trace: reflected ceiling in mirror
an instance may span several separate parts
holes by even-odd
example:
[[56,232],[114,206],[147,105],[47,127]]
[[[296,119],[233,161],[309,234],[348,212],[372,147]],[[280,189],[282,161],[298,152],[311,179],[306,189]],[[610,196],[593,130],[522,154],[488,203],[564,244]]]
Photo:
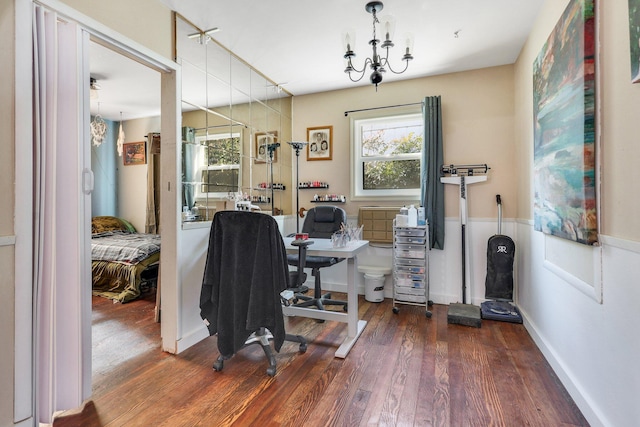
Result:
[[[271,102],[283,98],[289,98],[291,95],[245,62],[217,43],[213,37],[205,34],[199,29],[187,22],[178,15],[176,19],[176,61],[181,64],[183,69],[182,88],[183,100],[187,103],[182,109],[186,111],[197,109],[187,105],[195,105],[207,108],[213,108],[235,104],[247,103],[254,101],[269,103],[271,107],[278,106],[280,102]],[[199,32],[203,33],[203,37],[188,37]]]

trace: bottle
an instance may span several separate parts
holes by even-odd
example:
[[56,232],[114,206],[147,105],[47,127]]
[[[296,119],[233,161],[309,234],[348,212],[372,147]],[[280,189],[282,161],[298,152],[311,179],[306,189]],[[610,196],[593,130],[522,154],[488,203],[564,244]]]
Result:
[[409,209],[408,210],[408,226],[411,227],[415,227],[418,225],[417,222],[417,210],[414,205],[410,205]]
[[426,219],[425,208],[421,206],[417,209],[417,217],[418,215],[417,221],[417,225],[420,226],[425,226],[426,224]]

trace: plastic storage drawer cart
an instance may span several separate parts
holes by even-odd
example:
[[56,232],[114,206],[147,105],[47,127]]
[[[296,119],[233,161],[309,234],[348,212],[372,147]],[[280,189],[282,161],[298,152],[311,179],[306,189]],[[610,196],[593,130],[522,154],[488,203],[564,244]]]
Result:
[[428,256],[428,228],[424,226],[411,227],[405,226],[397,226],[394,219],[393,226],[393,281],[394,285],[393,298],[393,312],[397,314],[399,310],[396,304],[403,304],[425,306],[426,317],[430,318],[432,314],[428,307],[433,303],[429,301]]

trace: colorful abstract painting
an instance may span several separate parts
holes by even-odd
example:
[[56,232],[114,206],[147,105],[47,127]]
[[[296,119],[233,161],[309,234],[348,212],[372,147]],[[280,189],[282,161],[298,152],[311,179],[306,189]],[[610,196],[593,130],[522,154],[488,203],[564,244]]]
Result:
[[595,17],[594,0],[571,0],[535,61],[533,68],[534,112],[534,229],[545,233],[589,245],[597,242],[596,166],[595,145]]
[[631,61],[631,78],[633,83],[637,83],[640,82],[640,0],[628,0],[629,14],[630,53]]

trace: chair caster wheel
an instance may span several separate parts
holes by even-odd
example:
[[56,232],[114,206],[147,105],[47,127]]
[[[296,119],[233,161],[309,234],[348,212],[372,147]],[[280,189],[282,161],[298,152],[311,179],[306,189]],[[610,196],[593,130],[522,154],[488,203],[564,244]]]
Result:
[[426,311],[425,315],[426,315],[427,318],[431,318],[432,316],[432,312],[430,311]]
[[223,368],[223,362],[221,361],[215,361],[213,365],[213,369],[216,371],[221,371]]
[[399,309],[397,307],[393,307],[392,311],[393,311],[394,314],[398,314],[399,313]]
[[299,349],[300,353],[305,353],[307,349],[307,344],[303,343],[302,342],[299,346]]
[[268,367],[266,371],[267,375],[271,377],[274,377],[276,372],[276,367]]

